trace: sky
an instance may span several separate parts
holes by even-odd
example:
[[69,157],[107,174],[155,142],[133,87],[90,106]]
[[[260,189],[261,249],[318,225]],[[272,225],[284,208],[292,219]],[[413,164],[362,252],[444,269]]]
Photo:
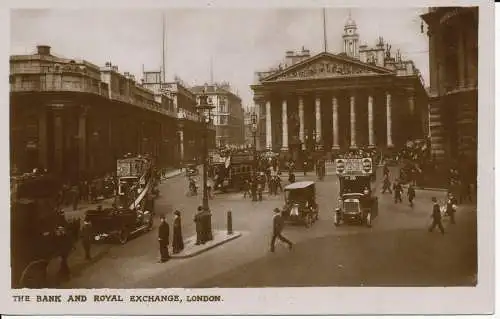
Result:
[[[213,80],[230,82],[233,91],[241,97],[244,107],[252,105],[252,92],[249,86],[254,80],[254,72],[277,66],[283,59],[287,50],[300,50],[303,46],[314,54],[323,51],[323,30],[322,9],[318,7],[305,8],[265,8],[243,9],[228,8],[108,9],[17,9],[11,11],[11,29],[10,54],[29,54],[34,52],[37,44],[51,45],[53,55],[75,59],[83,59],[103,67],[107,60],[118,66],[120,72],[130,72],[138,79],[142,78],[142,70],[159,70],[162,63],[162,15],[166,16],[166,50],[165,55],[167,80],[172,80],[178,75],[186,85],[202,85],[211,81],[210,63],[212,59]],[[429,83],[428,58],[428,37],[420,30],[421,20],[419,15],[425,12],[426,8],[327,8],[326,13],[326,23],[328,52],[341,53],[343,28],[350,14],[357,24],[361,44],[374,45],[380,36],[392,45],[393,55],[399,48],[403,58],[413,60],[422,73],[425,83]]]

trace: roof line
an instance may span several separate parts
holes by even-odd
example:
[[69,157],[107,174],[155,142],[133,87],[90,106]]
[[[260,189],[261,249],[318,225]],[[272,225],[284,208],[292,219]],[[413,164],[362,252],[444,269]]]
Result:
[[342,60],[346,62],[351,62],[363,66],[371,68],[376,69],[390,73],[394,73],[393,71],[387,68],[373,65],[362,62],[356,59],[346,58],[340,55],[327,52],[321,52],[309,58],[299,62],[277,73],[275,73],[261,80],[261,82],[268,81],[273,78],[284,74],[292,70],[308,63],[322,56],[328,56]]

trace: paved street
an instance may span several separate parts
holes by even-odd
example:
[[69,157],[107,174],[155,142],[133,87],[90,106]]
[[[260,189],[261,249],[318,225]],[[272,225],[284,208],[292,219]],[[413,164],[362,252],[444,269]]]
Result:
[[[286,226],[284,234],[296,244],[291,252],[279,243],[275,253],[269,253],[272,209],[283,205],[282,196],[267,198],[262,202],[254,203],[248,200],[242,200],[242,194],[219,194],[210,204],[213,214],[212,224],[214,229],[226,229],[226,210],[232,210],[234,229],[243,233],[242,237],[192,258],[170,261],[164,264],[157,264],[158,254],[156,230],[138,237],[123,246],[104,244],[94,247],[96,260],[89,264],[76,262],[73,279],[64,284],[62,288],[144,288],[177,287],[253,287],[276,286],[391,286],[406,285],[425,286],[472,285],[474,278],[476,261],[475,206],[462,204],[457,215],[457,225],[449,226],[445,223],[447,234],[443,236],[437,232],[429,234],[426,229],[430,223],[431,196],[437,196],[440,201],[446,195],[442,192],[417,190],[416,208],[410,208],[407,202],[397,205],[393,203],[391,195],[379,195],[379,217],[375,220],[373,229],[352,225],[335,228],[332,218],[338,192],[337,176],[327,176],[325,181],[317,183],[317,195],[320,211],[320,219],[310,230],[300,226]],[[171,224],[173,209],[179,209],[183,214],[183,234],[185,238],[195,234],[193,218],[202,197],[186,197],[187,183],[184,176],[177,176],[161,184],[161,196],[157,201],[157,213],[167,213],[167,219]],[[299,180],[315,179],[312,174],[305,178],[298,173]],[[81,258],[77,250],[72,259]]]

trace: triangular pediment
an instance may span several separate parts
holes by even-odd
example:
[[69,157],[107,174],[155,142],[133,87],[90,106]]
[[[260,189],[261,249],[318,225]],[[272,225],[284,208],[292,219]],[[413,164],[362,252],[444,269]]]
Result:
[[332,53],[321,53],[308,59],[300,62],[285,69],[271,75],[261,80],[263,82],[288,80],[311,79],[346,77],[369,75],[378,75],[393,74],[392,70],[365,63],[345,56],[330,54]]

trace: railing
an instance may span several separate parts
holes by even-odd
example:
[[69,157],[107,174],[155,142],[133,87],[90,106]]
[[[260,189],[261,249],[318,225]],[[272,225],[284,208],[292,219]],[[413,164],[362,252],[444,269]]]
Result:
[[10,92],[27,92],[32,91],[36,92],[53,91],[75,92],[92,93],[100,95],[106,95],[101,93],[100,87],[96,86],[91,86],[79,83],[73,83],[69,82],[63,83],[54,83],[32,82],[26,82],[21,84],[17,83],[14,84],[10,84]]
[[142,101],[138,101],[130,97],[112,92],[109,95],[108,90],[101,90],[101,88],[96,86],[91,86],[79,83],[54,83],[32,82],[20,83],[10,84],[10,92],[52,92],[56,91],[63,92],[72,92],[91,93],[115,100],[134,105],[141,108],[153,111],[172,117],[177,117],[175,112],[161,108],[159,104],[152,104]]

